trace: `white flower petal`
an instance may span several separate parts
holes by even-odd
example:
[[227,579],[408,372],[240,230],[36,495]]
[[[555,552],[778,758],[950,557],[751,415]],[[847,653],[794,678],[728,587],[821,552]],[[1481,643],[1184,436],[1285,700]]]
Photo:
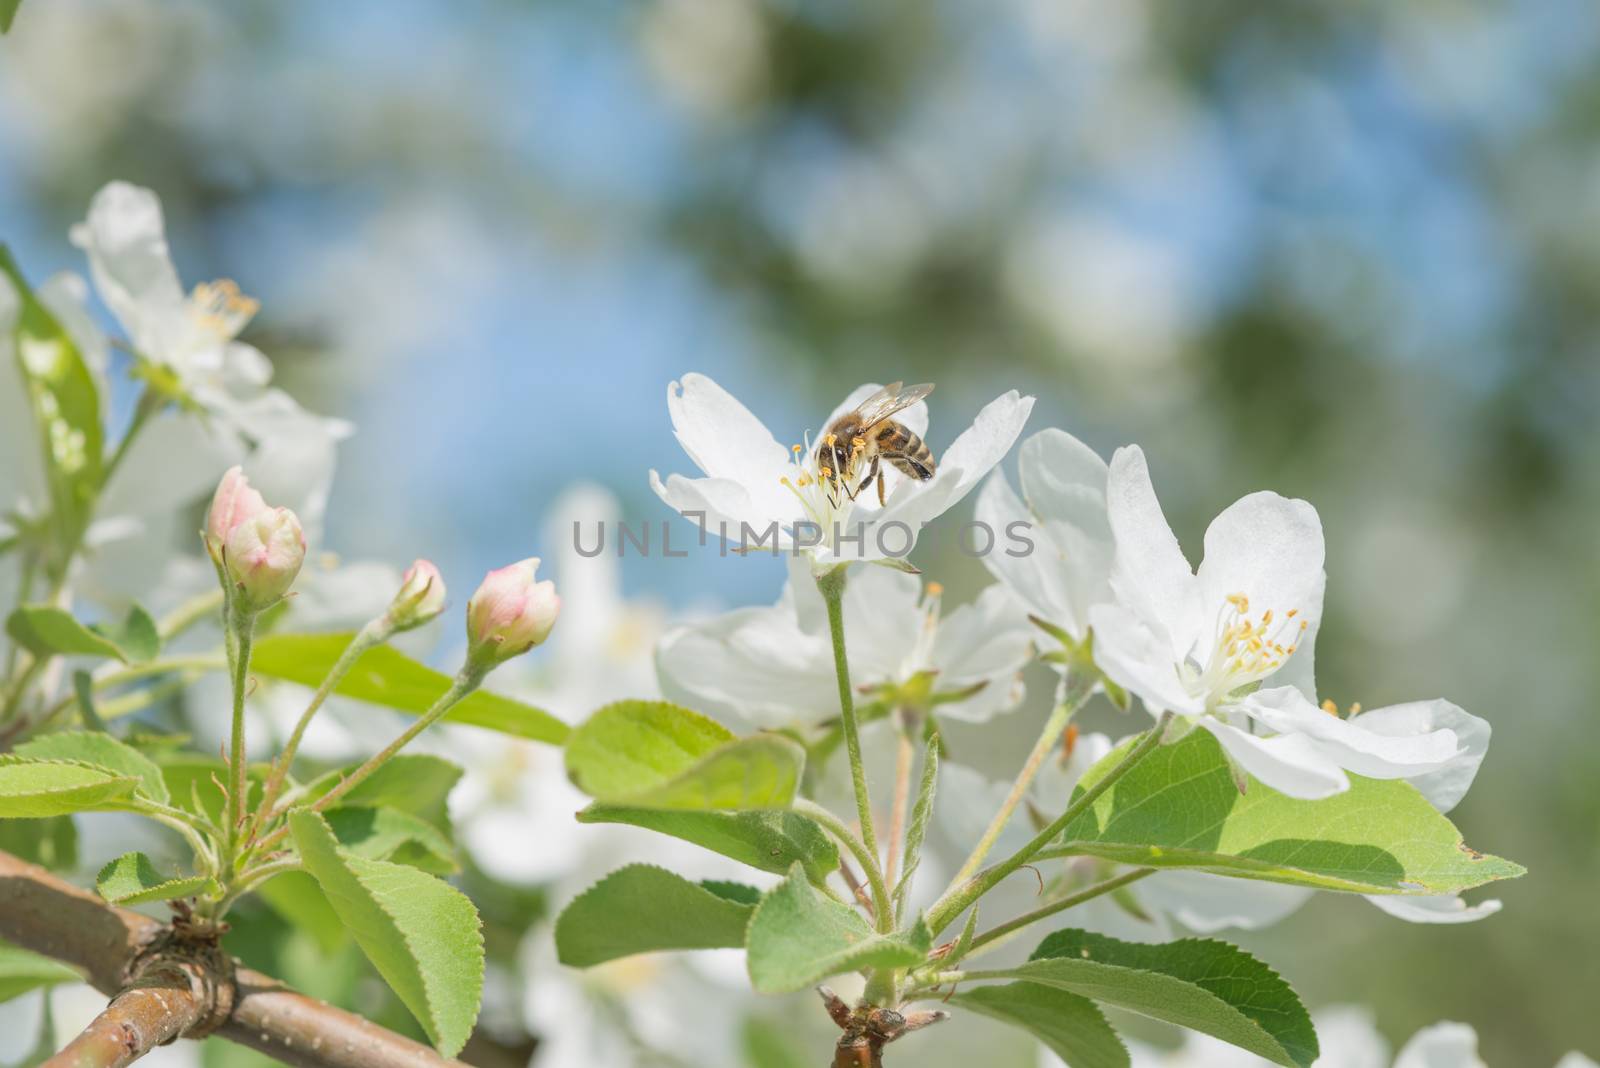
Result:
[[1469,1026],[1461,1023],[1443,1022],[1421,1030],[1401,1049],[1394,1062],[1393,1068],[1488,1068],[1478,1055],[1476,1032]]
[[[672,473],[664,484],[656,470],[650,470],[650,486],[660,499],[675,510],[691,519],[706,537],[717,539],[724,537],[733,545],[760,542],[765,552],[774,540],[768,536],[768,528],[774,523],[788,522],[786,518],[761,513],[745,486],[732,480],[715,478],[694,478]],[[793,543],[781,528],[776,539],[780,550]]]
[[[935,809],[935,818],[952,842],[968,847],[980,839],[1009,793],[1010,783],[990,779],[975,769],[952,761],[940,763],[938,789],[942,799]],[[1009,855],[1027,843],[1033,835],[1022,816],[1019,808],[1001,834],[993,852],[998,856]]]
[[1246,495],[1216,517],[1205,534],[1205,557],[1197,572],[1203,605],[1209,610],[1221,607],[1229,596],[1243,594],[1248,598],[1253,615],[1272,610],[1280,621],[1292,610],[1307,629],[1288,640],[1298,643],[1297,651],[1274,677],[1282,683],[1296,685],[1309,698],[1315,697],[1312,687],[1312,640],[1315,636],[1309,628],[1319,625],[1323,602],[1325,548],[1320,519],[1314,508],[1305,501],[1288,499],[1269,491]]
[[1312,1013],[1321,1053],[1313,1068],[1389,1068],[1391,1051],[1387,1042],[1377,1030],[1371,1009],[1364,1006],[1335,1006],[1320,1009]]
[[1096,664],[1108,678],[1140,697],[1153,716],[1169,710],[1182,715],[1198,715],[1205,711],[1205,699],[1193,696],[1184,688],[1179,678],[1170,638],[1153,630],[1151,624],[1120,604],[1100,604],[1090,608],[1089,619],[1095,636],[1094,657]]
[[1109,466],[1107,485],[1108,520],[1115,540],[1115,555],[1110,583],[1119,601],[1145,620],[1159,623],[1171,640],[1179,661],[1190,649],[1203,630],[1200,586],[1158,504],[1143,451],[1135,445],[1117,449]]
[[1414,737],[1442,728],[1454,733],[1461,750],[1437,770],[1406,777],[1440,812],[1449,812],[1467,792],[1487,751],[1492,730],[1488,722],[1443,699],[1434,699],[1378,708],[1361,713],[1355,721],[1368,731],[1385,736]]
[[1030,437],[1019,449],[1019,476],[1028,507],[1041,524],[1058,557],[1064,596],[1070,606],[1070,617],[1064,621],[1071,632],[1079,634],[1086,625],[1089,606],[1110,600],[1110,575],[1115,549],[1108,515],[1106,492],[1109,468],[1105,460],[1083,443],[1060,429],[1050,428]]
[[789,450],[775,439],[770,431],[740,402],[711,379],[701,374],[688,374],[669,384],[667,394],[668,408],[676,436],[685,451],[708,477],[731,481],[745,488],[760,513],[772,517],[799,509],[779,480],[789,472]]
[[93,198],[86,221],[71,228],[71,241],[87,253],[96,290],[140,351],[158,360],[174,336],[176,324],[183,317],[186,298],[170,258],[160,201],[152,191],[117,180],[102,188]]
[[1262,738],[1208,716],[1200,719],[1200,725],[1212,733],[1244,770],[1267,786],[1288,796],[1308,800],[1319,800],[1349,790],[1348,779],[1338,765],[1326,756],[1315,742],[1301,735],[1291,734]]
[[778,605],[742,609],[707,621],[674,628],[663,637],[657,648],[657,666],[664,695],[689,707],[733,722],[771,729],[818,722],[838,715],[838,693],[829,641],[825,635],[801,632],[792,610],[781,601]]
[[[1081,636],[1087,628],[1087,618],[1075,618],[1073,600],[1069,594],[1066,572],[1069,562],[1010,487],[1003,471],[996,470],[984,484],[975,502],[974,520],[988,531],[988,535],[974,535],[994,539],[981,559],[983,564],[997,580],[1008,587],[1026,611]],[[1033,543],[1030,551],[1014,539],[1009,532],[1013,530]]]
[[1458,895],[1364,895],[1368,901],[1387,914],[1412,923],[1441,924],[1458,924],[1478,921],[1501,911],[1502,902],[1497,899],[1488,899],[1471,906]]
[[1255,930],[1273,925],[1301,907],[1315,893],[1311,889],[1254,880],[1230,878],[1203,872],[1169,871],[1141,881],[1133,889],[1136,897],[1151,908],[1169,915],[1189,930],[1202,934],[1209,934],[1233,928]]
[[1420,734],[1387,734],[1367,729],[1362,716],[1346,720],[1312,705],[1297,689],[1287,686],[1258,691],[1241,700],[1236,707],[1280,735],[1297,735],[1313,740],[1326,758],[1353,773],[1372,778],[1407,778],[1446,767],[1464,751],[1454,733],[1448,729],[1436,729]]
[[1558,1062],[1554,1068],[1600,1068],[1594,1060],[1577,1051],[1571,1051],[1564,1055]]
[[1007,453],[1020,433],[1033,407],[1034,399],[1012,390],[990,402],[979,412],[972,425],[962,432],[938,460],[938,468],[933,478],[923,483],[908,482],[897,489],[879,515],[880,523],[903,522],[914,533],[960,501]]

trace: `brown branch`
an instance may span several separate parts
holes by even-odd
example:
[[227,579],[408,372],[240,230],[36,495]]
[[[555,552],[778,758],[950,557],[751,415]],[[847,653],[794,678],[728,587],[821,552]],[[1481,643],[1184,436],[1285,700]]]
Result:
[[202,1020],[202,1005],[186,988],[164,988],[146,986],[131,988],[116,996],[108,1006],[82,1033],[59,1052],[42,1064],[39,1068],[123,1068],[162,1044],[175,1040]]
[[[113,998],[112,1004],[82,1035],[48,1063],[56,1068],[123,1065],[174,1036],[202,1037],[210,1031],[298,1068],[467,1068],[458,1061],[444,1058],[429,1048],[350,1013],[292,991],[267,976],[238,966],[229,984],[214,962],[190,955],[177,960],[168,950],[172,929],[145,915],[116,907],[34,865],[0,851],[0,938],[79,968],[95,988]],[[105,1037],[140,1048],[125,1059],[91,1059],[91,1051],[105,1052]],[[82,1056],[62,1060],[73,1049]]]

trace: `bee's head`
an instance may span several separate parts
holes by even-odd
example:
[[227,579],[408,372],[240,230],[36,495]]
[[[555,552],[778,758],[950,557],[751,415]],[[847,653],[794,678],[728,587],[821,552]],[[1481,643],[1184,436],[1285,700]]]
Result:
[[817,448],[817,459],[820,478],[836,485],[841,477],[852,469],[854,458],[853,446],[850,438],[836,433],[826,434]]

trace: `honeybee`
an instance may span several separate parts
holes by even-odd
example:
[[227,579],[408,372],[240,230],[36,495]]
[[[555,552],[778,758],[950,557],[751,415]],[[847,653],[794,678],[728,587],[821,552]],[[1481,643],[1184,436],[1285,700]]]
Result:
[[[930,480],[935,470],[935,462],[930,449],[918,435],[891,417],[930,395],[934,387],[931,383],[905,387],[896,381],[875,392],[854,409],[835,420],[823,436],[817,452],[818,473],[837,491],[843,481],[843,490],[852,501],[876,480],[880,506],[885,503],[886,492],[881,463],[887,462],[907,476],[920,481]],[[869,464],[865,477],[852,488],[849,483],[864,461]]]

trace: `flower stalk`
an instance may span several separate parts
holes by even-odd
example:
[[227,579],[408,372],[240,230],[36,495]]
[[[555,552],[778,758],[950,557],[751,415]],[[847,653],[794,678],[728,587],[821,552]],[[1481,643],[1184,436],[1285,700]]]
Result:
[[[867,851],[874,859],[873,868],[877,867],[878,848],[875,835],[869,793],[861,750],[859,726],[855,710],[845,643],[842,599],[846,581],[846,567],[836,566],[817,576],[816,581],[827,610],[838,684],[842,726],[861,831],[861,839]],[[879,910],[884,914],[879,923],[887,921],[887,910]]]
[[928,911],[928,923],[935,936],[943,931],[957,916],[1005,878],[1019,869],[1050,845],[1064,829],[1092,806],[1099,797],[1147,755],[1161,744],[1173,714],[1165,712],[1156,726],[1143,734],[1130,751],[1096,783],[1085,789],[1063,814],[1044,828],[1028,843],[1005,860],[961,882],[953,884]]

